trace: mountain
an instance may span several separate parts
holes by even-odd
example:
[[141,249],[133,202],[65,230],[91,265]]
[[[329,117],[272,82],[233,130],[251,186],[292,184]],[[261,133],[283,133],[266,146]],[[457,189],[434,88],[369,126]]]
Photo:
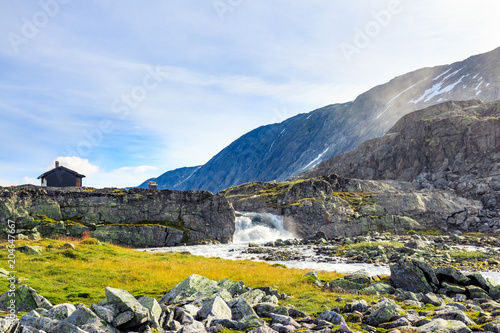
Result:
[[384,137],[368,140],[352,151],[336,156],[301,174],[297,177],[305,179],[312,177],[335,174],[343,177],[370,180],[391,180],[411,182],[418,184],[420,188],[434,188],[452,191],[465,198],[482,201],[486,216],[490,217],[489,224],[493,221],[500,227],[500,152],[500,101],[485,103],[478,100],[471,100],[462,102],[447,102],[405,115]]
[[201,189],[216,192],[232,186],[252,181],[284,180],[307,170],[335,156],[354,149],[366,140],[382,136],[403,116],[409,113],[441,102],[453,100],[466,100],[476,98],[486,101],[500,100],[500,47],[490,52],[470,57],[466,60],[447,65],[420,69],[397,77],[386,83],[375,87],[357,97],[353,102],[330,105],[305,114],[299,114],[280,123],[260,127],[242,136],[220,152],[204,165],[195,170],[190,168],[191,174],[178,171],[171,171],[155,179],[160,189],[191,190]]
[[324,162],[287,182],[252,182],[220,191],[219,195],[229,200],[237,211],[266,212],[282,216],[285,228],[302,237],[320,231],[329,237],[341,235],[346,236],[366,235],[369,231],[387,231],[399,233],[405,230],[427,230],[435,228],[444,232],[459,230],[463,232],[482,232],[496,234],[500,232],[500,100],[487,103],[477,100],[458,102],[448,101],[405,115],[383,137],[367,140],[355,149]]
[[160,189],[169,189],[180,188],[183,182],[191,176],[194,172],[198,170],[201,166],[197,166],[195,167],[185,167],[166,172],[156,178],[152,178],[147,180],[137,187],[142,188],[148,188],[149,186],[148,182],[153,181],[157,183]]

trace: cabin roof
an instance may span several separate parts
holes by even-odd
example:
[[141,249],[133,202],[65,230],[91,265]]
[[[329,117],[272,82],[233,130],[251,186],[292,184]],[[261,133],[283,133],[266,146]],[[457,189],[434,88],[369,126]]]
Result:
[[85,175],[80,174],[75,171],[74,171],[63,166],[60,166],[44,173],[37,178],[38,179],[43,178],[50,174],[59,170],[61,170],[75,175],[76,177],[81,178],[85,177]]

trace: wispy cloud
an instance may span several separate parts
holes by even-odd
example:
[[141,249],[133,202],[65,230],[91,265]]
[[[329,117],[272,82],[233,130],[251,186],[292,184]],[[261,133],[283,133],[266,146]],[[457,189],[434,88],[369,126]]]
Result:
[[[404,8],[380,34],[350,63],[346,63],[338,44],[351,40],[357,29],[373,19],[373,12],[387,8],[389,1],[346,2],[321,0],[301,1],[245,1],[222,20],[210,1],[151,1],[146,5],[140,2],[125,0],[118,6],[110,1],[69,2],[15,53],[7,36],[10,32],[21,33],[25,19],[29,20],[41,9],[39,2],[5,2],[0,13],[0,166],[3,184],[23,182],[24,177],[35,177],[58,156],[76,156],[99,168],[99,172],[91,173],[86,181],[105,186],[133,186],[147,178],[177,167],[202,164],[232,141],[255,127],[281,120],[275,110],[284,110],[290,116],[333,103],[349,101],[369,88],[414,69],[456,61],[497,47],[500,24],[496,17],[500,6],[497,2],[486,0],[467,2],[451,0],[435,1],[401,2]],[[124,116],[115,112],[113,105],[125,95],[139,92],[150,67],[159,69],[163,74],[161,83]],[[78,147],[88,141],[89,133],[96,133],[103,122],[111,123],[113,130],[102,134],[85,154],[78,154]],[[153,165],[159,169],[155,170],[140,167]]]

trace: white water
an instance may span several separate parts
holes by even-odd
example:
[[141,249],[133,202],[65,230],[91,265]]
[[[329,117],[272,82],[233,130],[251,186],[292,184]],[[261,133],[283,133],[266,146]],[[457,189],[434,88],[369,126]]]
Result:
[[265,243],[279,239],[291,239],[295,237],[285,229],[283,223],[283,217],[267,213],[242,212],[241,215],[236,218],[235,231],[233,238],[233,242],[237,244],[240,243],[246,243],[250,242],[257,243]]
[[[217,257],[225,259],[238,260],[251,260],[260,261],[255,254],[241,253],[248,248],[248,242],[262,244],[280,239],[289,239],[294,238],[293,234],[285,230],[282,217],[271,214],[263,213],[253,213],[245,212],[240,214],[236,219],[236,225],[233,244],[204,245],[171,247],[142,249],[143,251],[154,252],[189,252],[193,255],[208,257]],[[335,271],[341,273],[350,273],[361,269],[365,269],[372,274],[390,274],[389,266],[385,265],[363,264],[359,263],[347,264],[340,259],[335,262],[324,262],[320,256],[316,255],[311,246],[302,245],[287,248],[302,254],[304,259],[300,261],[266,261],[271,264],[279,263],[291,268],[296,268],[312,270]],[[481,272],[486,277],[490,277],[498,283],[500,283],[500,272]]]

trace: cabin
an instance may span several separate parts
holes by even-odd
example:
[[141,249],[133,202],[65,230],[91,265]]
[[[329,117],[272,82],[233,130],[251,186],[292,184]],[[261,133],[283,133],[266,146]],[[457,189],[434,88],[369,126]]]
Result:
[[46,172],[38,177],[38,179],[41,179],[41,186],[58,187],[82,187],[82,178],[85,176],[67,168],[63,166],[60,166],[58,160],[55,163],[55,168],[51,170]]

